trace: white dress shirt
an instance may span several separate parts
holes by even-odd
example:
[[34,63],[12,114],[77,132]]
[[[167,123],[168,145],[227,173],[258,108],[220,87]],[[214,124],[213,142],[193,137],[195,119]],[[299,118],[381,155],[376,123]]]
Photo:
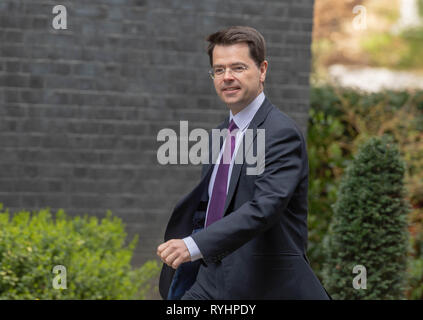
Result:
[[[236,136],[236,143],[234,151],[229,168],[228,174],[227,189],[227,193],[229,188],[232,169],[236,153],[242,140],[244,134],[254,116],[262,104],[265,98],[264,92],[261,92],[250,104],[239,112],[234,116],[232,115],[232,111],[230,111],[230,115],[229,122],[233,119],[238,128]],[[209,209],[210,201],[215,180],[218,168],[226,142],[225,140],[219,155],[216,161],[209,184],[208,189],[209,200],[206,213],[206,217],[205,221],[207,221],[207,217]],[[192,237],[189,236],[183,239],[190,253],[191,261],[195,261],[203,257],[198,247]]]

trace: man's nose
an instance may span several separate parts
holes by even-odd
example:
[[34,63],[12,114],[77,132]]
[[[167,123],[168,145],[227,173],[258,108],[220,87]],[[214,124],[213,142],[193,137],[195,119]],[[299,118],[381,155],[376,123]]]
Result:
[[234,78],[232,72],[233,71],[229,68],[226,68],[224,73],[223,78],[226,81],[233,80]]

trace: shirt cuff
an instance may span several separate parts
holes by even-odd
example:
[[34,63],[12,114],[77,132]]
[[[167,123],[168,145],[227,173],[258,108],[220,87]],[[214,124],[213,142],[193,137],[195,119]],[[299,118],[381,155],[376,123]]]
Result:
[[191,261],[195,261],[199,259],[203,258],[203,257],[198,247],[192,237],[187,237],[182,239],[187,247],[191,257]]

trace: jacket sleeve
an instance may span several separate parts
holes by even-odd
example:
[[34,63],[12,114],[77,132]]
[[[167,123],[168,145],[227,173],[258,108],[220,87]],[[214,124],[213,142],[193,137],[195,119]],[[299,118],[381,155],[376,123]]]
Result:
[[266,129],[265,146],[265,167],[263,172],[256,177],[253,198],[232,212],[201,231],[191,235],[203,255],[204,262],[217,262],[275,224],[280,219],[304,173],[302,157],[307,157],[302,150],[305,150],[304,141],[300,133],[293,127],[286,127],[275,130],[269,137]]

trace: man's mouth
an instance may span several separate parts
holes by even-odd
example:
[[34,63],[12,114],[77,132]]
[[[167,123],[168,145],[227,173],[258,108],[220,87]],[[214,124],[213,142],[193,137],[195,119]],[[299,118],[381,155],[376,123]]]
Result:
[[240,90],[240,87],[235,86],[231,87],[227,87],[221,90],[224,92],[230,93],[234,92],[238,92],[236,91]]

